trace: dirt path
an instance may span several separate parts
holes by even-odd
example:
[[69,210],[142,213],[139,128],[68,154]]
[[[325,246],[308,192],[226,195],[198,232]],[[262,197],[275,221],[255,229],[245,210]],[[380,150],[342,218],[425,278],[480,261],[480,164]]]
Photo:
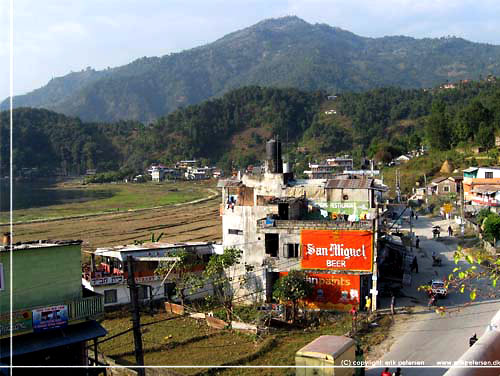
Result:
[[[136,240],[145,240],[150,238],[152,233],[159,235],[162,231],[164,234],[162,240],[169,242],[196,241],[215,241],[221,239],[221,220],[219,214],[220,197],[214,197],[205,201],[182,205],[131,212],[118,213],[78,218],[74,218],[14,225],[14,242],[44,239],[83,239],[83,250],[88,251],[96,248],[122,244],[129,244]],[[0,226],[1,232],[8,231],[8,226]]]

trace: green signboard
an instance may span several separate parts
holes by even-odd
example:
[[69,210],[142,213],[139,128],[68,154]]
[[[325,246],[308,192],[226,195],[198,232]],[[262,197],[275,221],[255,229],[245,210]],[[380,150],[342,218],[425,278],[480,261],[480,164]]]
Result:
[[359,216],[368,213],[370,206],[368,201],[329,201],[328,204],[327,211],[330,213],[348,214],[349,215],[353,214]]
[[[13,331],[12,331],[14,335],[33,330],[32,329],[32,311],[14,311],[13,314],[13,322],[12,320],[13,327]],[[0,316],[0,338],[10,336],[10,315],[11,314],[7,313]]]

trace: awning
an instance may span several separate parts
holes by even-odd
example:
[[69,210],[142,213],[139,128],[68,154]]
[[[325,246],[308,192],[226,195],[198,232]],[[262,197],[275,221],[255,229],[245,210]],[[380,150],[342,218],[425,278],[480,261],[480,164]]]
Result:
[[499,191],[500,191],[500,185],[475,185],[472,190],[473,193],[477,193],[488,194],[488,195],[493,194]]
[[[85,341],[95,338],[104,336],[108,333],[100,324],[95,321],[86,321],[86,322],[65,327],[66,328],[57,329],[43,333],[32,333],[13,337],[13,348],[14,346],[13,356],[21,355],[57,347]],[[10,357],[10,338],[5,338],[0,341],[0,358]]]

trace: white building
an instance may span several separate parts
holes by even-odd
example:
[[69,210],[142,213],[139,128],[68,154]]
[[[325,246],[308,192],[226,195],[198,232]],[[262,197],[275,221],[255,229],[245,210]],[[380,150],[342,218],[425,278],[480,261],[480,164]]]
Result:
[[[135,270],[135,281],[139,286],[139,299],[143,301],[150,300],[165,299],[172,295],[173,286],[170,278],[165,278],[154,273],[160,261],[175,257],[175,253],[182,249],[195,254],[200,258],[201,264],[208,261],[211,254],[222,253],[222,245],[208,242],[192,242],[172,244],[157,242],[138,245],[117,246],[109,248],[98,248],[91,256],[92,261],[90,267],[82,272],[82,284],[88,289],[97,293],[104,295],[104,306],[110,306],[130,303],[130,295],[127,283],[128,274],[127,267],[127,257],[131,256],[134,260]],[[209,292],[204,290],[200,294],[190,294],[193,298],[198,298]],[[96,265],[96,258],[101,260]]]

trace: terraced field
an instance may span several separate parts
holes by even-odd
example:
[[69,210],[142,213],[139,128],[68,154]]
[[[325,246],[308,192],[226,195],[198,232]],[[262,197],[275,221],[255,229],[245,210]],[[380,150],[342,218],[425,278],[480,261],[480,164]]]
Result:
[[[220,197],[216,196],[201,202],[172,205],[160,208],[120,212],[84,217],[80,217],[19,224],[14,225],[14,242],[44,239],[83,239],[83,251],[91,251],[98,247],[102,247],[132,243],[136,240],[145,240],[150,239],[152,233],[159,234],[164,233],[162,240],[169,242],[196,241],[215,241],[221,239],[221,218],[219,214]],[[206,197],[214,196],[214,189],[207,189]],[[8,226],[0,226],[0,232],[8,231]]]

